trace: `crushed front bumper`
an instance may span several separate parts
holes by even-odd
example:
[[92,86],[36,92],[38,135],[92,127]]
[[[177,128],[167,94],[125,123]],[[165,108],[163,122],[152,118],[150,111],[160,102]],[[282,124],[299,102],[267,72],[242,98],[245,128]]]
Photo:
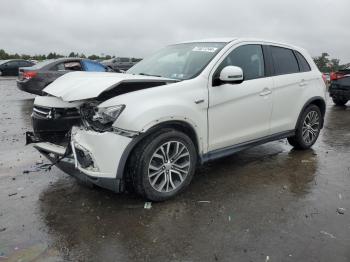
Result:
[[48,142],[42,142],[29,134],[27,134],[27,144],[32,142],[34,147],[64,172],[85,182],[89,182],[99,186],[116,192],[120,192],[124,190],[123,176],[117,177],[118,168],[122,160],[123,154],[133,139],[109,132],[100,133],[83,129],[78,127],[73,127],[71,133],[71,141],[67,146],[59,145]]

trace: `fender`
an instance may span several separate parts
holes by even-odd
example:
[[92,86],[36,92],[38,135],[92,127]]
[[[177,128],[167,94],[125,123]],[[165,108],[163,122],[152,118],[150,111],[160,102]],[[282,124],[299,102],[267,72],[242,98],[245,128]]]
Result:
[[296,130],[302,116],[302,114],[307,107],[311,104],[315,104],[320,107],[320,109],[322,116],[321,128],[323,128],[324,122],[324,118],[326,110],[326,103],[323,97],[319,96],[314,96],[316,97],[313,97],[308,100],[307,101],[302,108],[299,114],[295,127]]
[[176,128],[181,130],[181,127],[183,128],[182,130],[186,130],[185,132],[193,141],[196,147],[198,155],[202,154],[201,147],[202,149],[202,138],[198,137],[198,136],[193,126],[187,122],[183,121],[175,120],[169,121],[164,121],[155,125],[150,127],[150,128],[133,139],[124,151],[120,160],[116,176],[117,179],[121,179],[124,177],[124,173],[127,161],[130,155],[133,150],[138,144],[140,142],[145,138],[150,135],[159,130],[169,128]]

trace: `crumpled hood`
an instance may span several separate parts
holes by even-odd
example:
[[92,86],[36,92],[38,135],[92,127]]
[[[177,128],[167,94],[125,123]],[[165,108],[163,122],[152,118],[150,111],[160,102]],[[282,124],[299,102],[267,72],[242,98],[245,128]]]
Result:
[[64,101],[74,101],[88,99],[97,97],[103,92],[113,88],[117,88],[122,83],[128,82],[129,83],[152,82],[156,83],[163,82],[169,83],[177,81],[172,79],[157,77],[137,75],[122,73],[114,73],[92,72],[72,72],[64,75],[55,80],[55,81],[46,87],[43,91],[53,96],[60,97]]

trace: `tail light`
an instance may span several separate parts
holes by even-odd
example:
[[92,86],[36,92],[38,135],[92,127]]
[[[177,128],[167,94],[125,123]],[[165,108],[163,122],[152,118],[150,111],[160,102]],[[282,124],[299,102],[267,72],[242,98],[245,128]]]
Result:
[[29,79],[34,78],[37,74],[37,72],[32,71],[28,71],[23,73],[23,78],[25,79]]
[[330,77],[331,81],[338,80],[345,77],[346,76],[342,73],[336,72],[332,72],[330,75]]
[[325,84],[327,85],[327,76],[324,74],[322,74],[322,78]]

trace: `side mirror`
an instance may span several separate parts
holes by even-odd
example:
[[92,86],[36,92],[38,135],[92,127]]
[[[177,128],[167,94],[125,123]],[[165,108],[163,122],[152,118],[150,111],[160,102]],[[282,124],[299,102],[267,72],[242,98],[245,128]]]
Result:
[[220,73],[219,80],[223,83],[239,83],[243,82],[244,78],[243,71],[240,67],[234,66],[225,66]]

